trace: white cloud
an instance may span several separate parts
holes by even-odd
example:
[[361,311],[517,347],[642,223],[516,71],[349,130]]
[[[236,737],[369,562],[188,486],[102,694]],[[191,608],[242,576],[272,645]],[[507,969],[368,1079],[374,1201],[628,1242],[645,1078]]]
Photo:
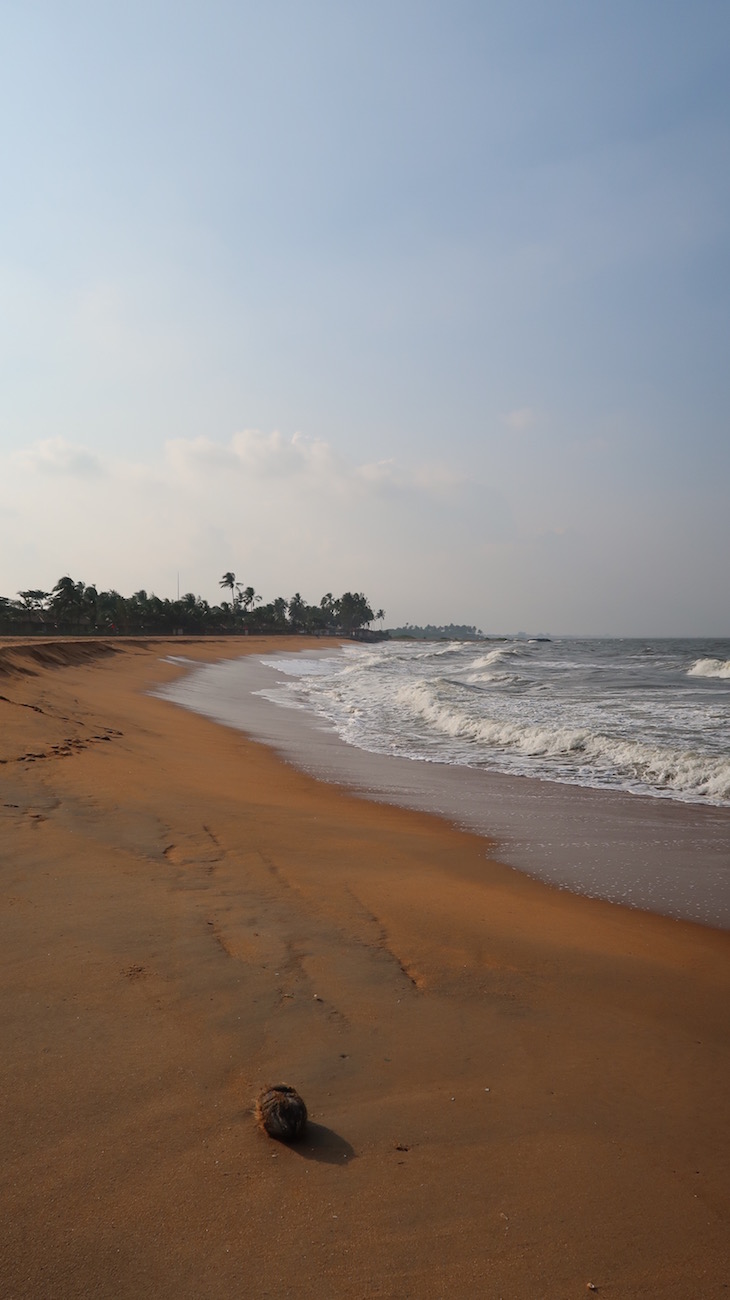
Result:
[[[624,513],[617,532],[615,510],[592,491],[556,494],[548,481],[540,498],[513,491],[512,503],[483,476],[465,477],[449,462],[406,465],[393,458],[355,463],[324,440],[247,430],[224,441],[210,438],[176,439],[147,459],[101,459],[82,446],[53,437],[0,460],[0,594],[36,586],[48,591],[62,574],[126,593],[142,588],[173,597],[177,584],[218,602],[220,574],[231,568],[266,599],[300,590],[306,600],[318,600],[324,591],[364,590],[392,622],[474,622],[493,631],[522,627],[569,631],[682,630],[675,613],[678,582],[694,593],[697,575],[686,572],[698,536],[704,537],[703,599],[722,583],[726,524],[719,508],[701,519],[693,511],[678,530],[679,503],[655,501]],[[699,594],[695,624],[703,626]]]
[[[393,458],[355,463],[323,439],[246,429],[224,441],[206,437],[171,439],[147,461],[131,457],[102,460],[86,449],[56,438],[44,440],[0,464],[0,593],[28,586],[52,586],[62,573],[126,592],[143,587],[164,596],[174,592],[179,569],[182,587],[217,601],[219,574],[232,567],[265,596],[301,590],[306,598],[317,598],[326,590],[363,589],[397,617],[398,588],[429,598],[434,573],[466,568],[461,554],[470,554],[469,520],[483,541],[500,534],[509,511],[497,493],[466,479],[447,463],[404,465]],[[24,550],[11,541],[20,529],[27,544]],[[67,476],[59,492],[59,474]]]
[[103,471],[102,461],[94,453],[81,446],[70,443],[60,436],[39,441],[31,448],[15,452],[11,460],[21,469],[31,474],[60,475],[68,475],[85,478],[99,476]]
[[[221,469],[241,473],[255,479],[285,479],[299,477],[318,477],[323,479],[337,474],[337,462],[329,445],[321,440],[306,438],[297,433],[288,439],[277,431],[266,433],[253,429],[245,429],[234,434],[227,444],[205,437],[190,439],[170,439],[165,444],[165,455],[170,464],[181,474],[215,473]],[[342,466],[339,473],[346,472]]]
[[397,474],[396,462],[392,457],[376,462],[372,462],[359,466],[356,472],[359,478],[366,484],[377,486],[391,483]]
[[169,468],[183,480],[194,482],[233,474],[250,486],[257,484],[267,491],[285,493],[288,485],[332,500],[359,498],[366,499],[397,493],[415,494],[422,498],[441,498],[459,489],[465,481],[463,475],[447,465],[424,463],[412,467],[400,464],[393,458],[356,464],[339,455],[328,442],[297,433],[288,438],[277,431],[267,433],[253,429],[243,429],[224,443],[205,437],[168,440],[164,446],[165,459]]

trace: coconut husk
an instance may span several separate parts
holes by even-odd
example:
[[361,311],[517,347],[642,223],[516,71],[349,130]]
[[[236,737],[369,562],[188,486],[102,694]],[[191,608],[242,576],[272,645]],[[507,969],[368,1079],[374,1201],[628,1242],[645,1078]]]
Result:
[[272,1138],[286,1142],[296,1141],[301,1135],[307,1122],[307,1109],[303,1100],[294,1088],[286,1084],[268,1086],[259,1095],[255,1104],[256,1118],[261,1128]]

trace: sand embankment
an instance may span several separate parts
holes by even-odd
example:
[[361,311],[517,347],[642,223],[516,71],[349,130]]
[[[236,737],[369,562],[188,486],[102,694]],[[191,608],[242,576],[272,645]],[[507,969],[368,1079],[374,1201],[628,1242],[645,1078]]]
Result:
[[[727,1288],[730,935],[557,893],[488,860],[486,842],[427,816],[367,802],[309,779],[244,737],[143,693],[180,669],[161,661],[167,651],[205,660],[266,648],[254,638],[246,641],[74,643],[0,647],[0,754],[2,781],[2,1164],[0,1272],[5,1298],[349,1297],[526,1299],[581,1296],[590,1282],[607,1296],[685,1300]],[[310,1138],[296,1149],[273,1144],[256,1130],[248,1108],[260,1084],[295,1083],[311,1108]]]

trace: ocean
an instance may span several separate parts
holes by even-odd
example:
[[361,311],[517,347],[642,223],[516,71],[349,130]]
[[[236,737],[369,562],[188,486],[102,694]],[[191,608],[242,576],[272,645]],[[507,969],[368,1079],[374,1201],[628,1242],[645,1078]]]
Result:
[[287,679],[262,693],[275,704],[306,709],[326,720],[346,743],[373,752],[599,788],[619,789],[657,797],[730,806],[730,641],[512,640],[498,643],[388,643],[352,648],[335,655],[261,660]]
[[251,657],[201,667],[162,690],[164,696],[270,742],[292,761],[316,775],[350,785],[367,795],[437,812],[494,839],[501,859],[564,888],[715,925],[730,926],[730,640],[519,639],[472,642],[387,642]]

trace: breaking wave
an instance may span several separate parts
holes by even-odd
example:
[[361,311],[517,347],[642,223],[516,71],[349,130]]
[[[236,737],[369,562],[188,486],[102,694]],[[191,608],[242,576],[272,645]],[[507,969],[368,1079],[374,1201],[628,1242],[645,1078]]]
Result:
[[361,749],[427,761],[475,767],[605,789],[623,790],[688,802],[730,805],[730,642],[666,642],[576,641],[530,644],[518,639],[473,645],[455,642],[390,644],[264,659],[279,675],[279,684],[261,693],[278,703],[311,710],[329,723],[345,741]]
[[711,658],[703,658],[697,660],[688,671],[689,676],[726,679],[730,680],[730,660],[722,660]]
[[478,716],[439,698],[437,683],[421,681],[399,691],[400,701],[411,715],[426,724],[429,731],[467,743],[470,750],[469,765],[501,766],[554,779],[592,785],[622,787],[637,791],[721,803],[730,802],[730,757],[687,750],[680,751],[627,738],[613,738],[585,727],[557,726]]

